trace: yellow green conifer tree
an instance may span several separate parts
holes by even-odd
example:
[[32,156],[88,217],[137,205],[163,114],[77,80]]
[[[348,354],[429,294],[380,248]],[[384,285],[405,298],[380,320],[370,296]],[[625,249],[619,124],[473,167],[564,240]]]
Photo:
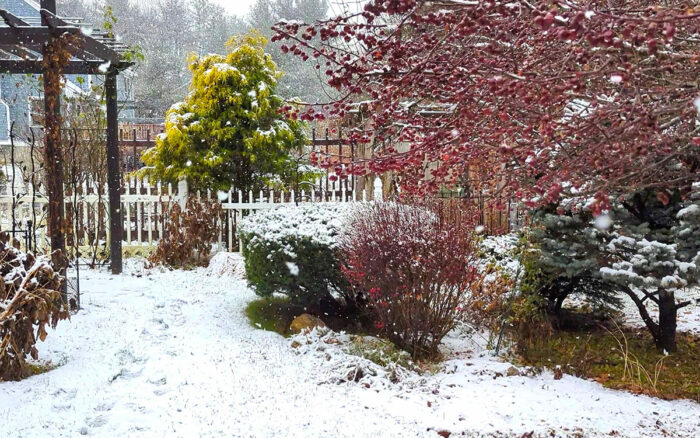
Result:
[[173,106],[166,114],[166,131],[158,137],[155,146],[143,153],[144,173],[163,181],[175,181],[185,176],[191,186],[199,189],[226,190],[232,187],[243,190],[256,190],[264,186],[267,180],[290,180],[295,171],[290,154],[302,147],[306,140],[301,122],[291,119],[281,110],[284,106],[283,100],[275,94],[277,80],[282,76],[270,56],[264,52],[265,39],[255,33],[233,39],[228,43],[231,50],[227,55],[210,54],[200,58],[193,55],[188,63],[193,75],[190,92],[183,101]]

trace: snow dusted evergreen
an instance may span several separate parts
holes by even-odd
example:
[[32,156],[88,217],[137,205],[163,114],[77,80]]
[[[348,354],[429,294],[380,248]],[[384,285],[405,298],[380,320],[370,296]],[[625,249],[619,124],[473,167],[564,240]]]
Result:
[[243,243],[243,251],[248,281],[258,295],[269,296],[276,292],[286,294],[297,304],[318,306],[322,302],[328,303],[344,300],[344,280],[338,255],[338,238],[342,230],[344,219],[351,210],[354,204],[348,203],[320,203],[281,207],[249,216],[243,220],[240,226],[239,235]]
[[[534,214],[530,237],[539,255],[534,265],[539,270],[536,276],[540,293],[548,300],[548,311],[558,315],[565,300],[572,295],[579,295],[595,305],[619,307],[621,298],[626,296],[634,302],[645,324],[652,334],[658,347],[672,352],[675,348],[676,315],[678,310],[688,305],[691,301],[676,302],[675,291],[698,285],[700,253],[700,204],[691,198],[683,202],[678,192],[666,202],[651,192],[641,192],[625,197],[613,204],[610,212],[596,217],[586,207],[576,211],[570,206],[563,211],[555,206],[542,208]],[[659,307],[659,318],[655,321],[649,307]]]
[[[616,284],[635,303],[645,324],[650,331],[658,348],[668,351],[676,351],[677,311],[691,304],[691,300],[676,302],[676,292],[684,288],[697,286],[699,277],[700,245],[700,213],[700,203],[694,200],[682,201],[678,194],[666,201],[650,194],[639,193],[624,200],[614,211],[615,220],[606,250],[610,265],[602,267],[600,271],[604,278]],[[648,305],[658,306],[659,315],[657,321],[649,314]]]
[[280,73],[269,55],[264,52],[265,39],[255,33],[230,40],[230,52],[226,55],[209,54],[203,57],[191,57],[189,66],[193,76],[190,91],[183,102],[173,105],[166,115],[166,132],[158,137],[156,144],[142,156],[147,167],[143,172],[165,181],[175,181],[185,176],[194,187],[201,189],[228,190],[232,186],[237,189],[257,191],[265,186],[269,179],[290,180],[297,170],[289,154],[301,148],[305,141],[302,123],[291,119],[282,110],[285,102],[275,92]]
[[[338,237],[342,229],[344,218],[351,212],[353,204],[345,203],[305,203],[298,206],[286,206],[272,209],[245,217],[240,224],[240,235],[249,237],[249,244],[253,245],[274,243],[278,245],[301,239],[307,239],[315,244],[327,246],[333,248],[338,244]],[[287,245],[286,250],[289,257],[295,257],[291,247]]]
[[550,207],[537,211],[533,218],[533,225],[530,237],[535,244],[540,257],[536,265],[541,272],[538,279],[541,292],[548,301],[549,310],[558,315],[566,299],[575,294],[599,308],[612,307],[619,307],[620,303],[614,285],[602,279],[599,270],[604,242],[605,231],[595,226],[596,222],[589,210],[576,213],[570,211],[563,214]]
[[620,236],[613,239],[608,246],[609,250],[620,255],[623,260],[613,263],[611,267],[604,267],[599,270],[604,277],[621,284],[631,285],[641,289],[676,289],[688,286],[689,281],[694,281],[696,274],[696,267],[694,263],[680,260],[680,254],[676,251],[677,244],[668,244],[657,241],[649,241],[643,237],[637,239],[626,236]]

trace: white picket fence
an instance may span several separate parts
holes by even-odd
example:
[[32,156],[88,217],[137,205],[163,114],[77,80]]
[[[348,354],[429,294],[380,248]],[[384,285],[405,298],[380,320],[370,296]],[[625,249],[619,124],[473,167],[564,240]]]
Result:
[[[212,193],[212,191],[191,193],[185,180],[176,185],[156,183],[132,178],[124,182],[121,200],[121,209],[124,223],[123,242],[125,246],[146,247],[156,245],[166,226],[170,206],[176,203],[184,204],[189,196],[219,201],[223,211],[219,224],[218,246],[221,250],[236,251],[241,247],[235,236],[237,224],[243,217],[261,210],[310,202],[350,202],[367,200],[370,196],[365,190],[359,192],[334,182],[327,190],[319,184],[316,188],[298,193],[269,190],[256,193],[232,189],[227,192]],[[77,192],[65,191],[66,216],[72,230],[72,236],[68,236],[70,245],[77,240],[79,246],[97,246],[109,241],[109,225],[107,188],[83,184]],[[31,220],[38,250],[47,249],[46,214],[48,199],[43,193],[32,194],[29,186],[26,194],[16,188],[14,199],[8,187],[0,195],[0,230],[7,231],[28,228],[27,222]],[[381,179],[376,178],[372,198],[377,199],[382,197]],[[14,228],[12,217],[14,211]]]

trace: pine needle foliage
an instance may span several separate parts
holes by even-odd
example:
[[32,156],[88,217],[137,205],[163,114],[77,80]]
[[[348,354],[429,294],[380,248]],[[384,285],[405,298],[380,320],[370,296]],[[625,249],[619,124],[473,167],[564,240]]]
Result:
[[254,33],[233,39],[227,44],[231,52],[226,55],[210,54],[200,58],[193,55],[188,62],[193,75],[190,91],[184,101],[174,105],[166,114],[166,131],[158,138],[155,146],[144,153],[143,159],[147,166],[142,173],[173,183],[184,176],[193,187],[200,189],[227,190],[232,186],[244,190],[256,190],[262,188],[268,180],[290,179],[294,172],[290,153],[301,148],[306,140],[303,130],[303,124],[284,113],[284,101],[274,93],[281,74],[269,55],[263,51],[267,40]]

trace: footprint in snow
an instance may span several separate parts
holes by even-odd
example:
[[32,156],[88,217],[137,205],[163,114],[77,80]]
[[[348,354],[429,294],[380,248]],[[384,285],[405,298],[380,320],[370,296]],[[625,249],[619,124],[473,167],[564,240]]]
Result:
[[116,404],[112,401],[108,401],[110,402],[105,402],[98,405],[94,408],[95,411],[100,412],[107,412],[111,410],[114,406]]
[[112,383],[119,379],[125,380],[129,380],[137,377],[142,374],[143,368],[138,369],[133,371],[126,368],[122,368],[119,372],[115,374],[109,379],[109,383]]
[[108,419],[107,417],[102,415],[98,415],[98,416],[91,419],[88,419],[87,424],[90,427],[94,428],[98,428],[103,426],[108,423]]

